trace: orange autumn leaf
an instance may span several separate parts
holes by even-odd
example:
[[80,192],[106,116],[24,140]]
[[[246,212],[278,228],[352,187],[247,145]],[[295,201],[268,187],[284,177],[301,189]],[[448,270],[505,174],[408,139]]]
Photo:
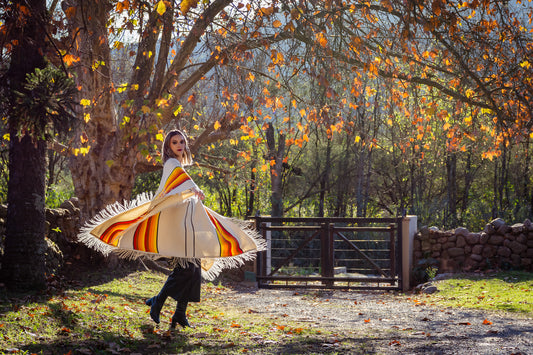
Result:
[[323,47],[326,47],[328,42],[323,33],[320,32],[316,34],[316,38],[317,42]]
[[130,8],[130,4],[129,0],[123,0],[125,1],[121,1],[117,2],[116,9],[117,12],[120,12],[124,10],[128,10]]
[[483,324],[486,325],[492,325],[492,322],[486,319],[484,319]]
[[71,54],[66,54],[63,58],[64,63],[68,66],[71,66],[73,63],[81,61],[80,60],[80,58]]

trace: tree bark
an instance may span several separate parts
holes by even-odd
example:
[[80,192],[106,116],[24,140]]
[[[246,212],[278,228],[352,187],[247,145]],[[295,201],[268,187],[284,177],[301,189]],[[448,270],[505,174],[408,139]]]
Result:
[[113,86],[110,68],[111,58],[106,25],[111,4],[107,1],[87,0],[72,0],[64,5],[76,13],[69,18],[71,31],[74,35],[75,51],[80,58],[80,65],[75,67],[77,84],[80,88],[81,99],[91,100],[91,105],[86,108],[84,113],[90,113],[90,119],[79,134],[88,136],[89,153],[85,155],[72,155],[70,159],[70,167],[76,194],[80,202],[83,219],[91,217],[108,204],[130,198],[134,182],[134,168],[136,160],[136,149],[123,134],[126,130],[120,129],[115,108],[115,102],[112,88]]
[[275,163],[270,166],[271,178],[271,203],[272,207],[271,214],[272,217],[282,217],[283,215],[282,177],[282,164],[285,151],[285,136],[279,133],[277,148],[275,138],[273,125],[269,124],[266,132],[267,142],[269,150],[269,159]]
[[22,92],[27,73],[34,72],[36,68],[44,68],[46,64],[43,55],[45,51],[45,31],[42,25],[46,16],[45,0],[29,0],[22,5],[29,7],[29,14],[22,10],[7,26],[13,26],[18,38],[19,44],[13,48],[10,65],[7,74],[10,96],[10,110],[8,120],[10,137],[9,156],[8,206],[4,255],[2,261],[1,276],[8,288],[25,290],[46,288],[45,263],[45,213],[44,209],[45,193],[45,166],[46,142],[39,137],[32,137],[23,133],[22,137],[17,137],[21,117],[17,116],[16,110],[17,104],[13,94],[14,90]]
[[456,172],[457,164],[457,157],[455,153],[452,152],[448,154],[446,162],[447,176],[448,207],[448,215],[450,219],[445,225],[450,226],[455,226],[457,222],[457,176]]

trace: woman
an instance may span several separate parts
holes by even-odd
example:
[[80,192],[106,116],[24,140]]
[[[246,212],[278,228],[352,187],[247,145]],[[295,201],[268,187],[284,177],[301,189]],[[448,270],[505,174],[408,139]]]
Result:
[[[174,268],[158,295],[147,300],[146,305],[151,306],[150,315],[153,321],[158,324],[160,323],[160,312],[168,295],[177,301],[176,311],[173,315],[170,328],[175,329],[176,323],[184,327],[191,327],[186,316],[186,310],[189,302],[200,302],[201,275],[200,264],[200,259],[188,260],[181,260],[181,262]],[[178,130],[173,130],[166,135],[162,148],[163,156],[164,170],[171,170],[177,163],[168,160],[177,160],[180,166],[189,166],[192,162],[191,155],[187,140],[184,134]],[[196,186],[192,189],[196,197],[203,200],[205,197],[202,191]],[[158,191],[161,192],[164,188],[165,182],[162,178]]]
[[116,203],[103,210],[83,227],[78,237],[80,241],[106,254],[116,249],[121,256],[135,257],[140,254],[147,255],[157,254],[176,258],[178,264],[168,278],[159,294],[147,300],[146,304],[150,306],[150,316],[155,323],[160,323],[160,311],[169,295],[177,301],[176,312],[172,318],[171,329],[178,324],[184,327],[190,326],[186,317],[187,302],[199,302],[200,294],[201,276],[209,280],[214,279],[224,268],[241,266],[246,260],[253,260],[257,251],[264,250],[266,244],[255,231],[234,220],[220,215],[200,203],[206,197],[182,167],[193,163],[185,134],[177,130],[172,130],[165,138],[162,149],[163,171],[160,185],[154,196],[143,194],[131,202],[122,204]]

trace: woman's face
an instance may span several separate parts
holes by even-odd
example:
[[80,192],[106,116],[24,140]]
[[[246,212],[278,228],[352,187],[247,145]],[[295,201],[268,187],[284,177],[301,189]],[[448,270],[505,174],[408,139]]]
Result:
[[186,146],[186,142],[184,137],[180,134],[177,134],[170,138],[170,148],[176,157],[181,157],[184,153]]

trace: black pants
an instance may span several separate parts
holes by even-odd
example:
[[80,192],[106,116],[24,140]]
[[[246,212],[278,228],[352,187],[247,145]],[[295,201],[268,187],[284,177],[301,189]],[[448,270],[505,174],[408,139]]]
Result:
[[200,266],[195,265],[192,263],[188,263],[186,268],[180,265],[176,266],[172,272],[168,277],[158,296],[162,298],[171,297],[176,301],[195,302],[200,302],[201,278],[201,271]]

